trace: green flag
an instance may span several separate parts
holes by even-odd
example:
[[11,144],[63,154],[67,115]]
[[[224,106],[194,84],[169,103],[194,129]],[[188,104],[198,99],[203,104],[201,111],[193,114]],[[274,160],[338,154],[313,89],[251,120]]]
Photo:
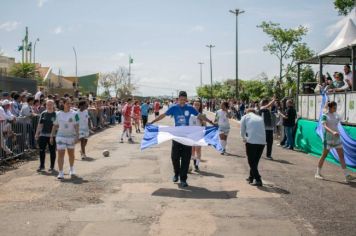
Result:
[[22,51],[23,50],[23,46],[18,46],[18,51]]

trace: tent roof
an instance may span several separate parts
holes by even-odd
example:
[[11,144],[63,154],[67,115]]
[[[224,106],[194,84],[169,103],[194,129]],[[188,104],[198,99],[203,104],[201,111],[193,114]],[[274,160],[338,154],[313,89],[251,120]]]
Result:
[[319,58],[322,57],[322,64],[329,64],[340,65],[347,64],[351,63],[351,47],[356,45],[356,27],[352,19],[350,18],[339,33],[332,43],[329,45],[316,56],[312,58],[299,62],[306,64],[319,64]]

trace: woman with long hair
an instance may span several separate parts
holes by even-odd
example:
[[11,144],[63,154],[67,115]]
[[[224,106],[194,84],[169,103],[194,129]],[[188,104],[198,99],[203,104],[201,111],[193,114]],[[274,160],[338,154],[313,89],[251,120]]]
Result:
[[315,175],[315,179],[325,179],[321,174],[321,170],[325,160],[330,151],[330,149],[335,148],[339,157],[339,160],[345,177],[345,181],[348,183],[352,180],[356,179],[356,177],[350,174],[347,169],[345,164],[343,146],[340,138],[340,134],[338,129],[338,125],[341,121],[340,117],[337,113],[337,103],[334,101],[330,101],[327,105],[328,112],[324,113],[322,116],[322,122],[324,129],[324,135],[323,146],[324,144],[323,152],[318,164],[317,171]]
[[77,142],[79,135],[79,118],[78,114],[74,111],[70,109],[71,105],[71,100],[68,98],[62,98],[63,106],[59,108],[61,111],[57,112],[55,121],[53,122],[53,126],[50,139],[50,143],[53,144],[55,139],[57,147],[58,155],[58,165],[59,173],[57,177],[59,179],[64,179],[64,173],[63,168],[65,151],[67,150],[70,165],[69,174],[71,176],[75,175],[74,165],[75,155],[75,143]]
[[227,139],[230,130],[230,126],[229,119],[231,118],[228,111],[229,107],[229,103],[227,102],[222,102],[221,105],[220,109],[216,112],[215,121],[215,123],[217,123],[219,131],[220,142],[223,149],[221,153],[221,155],[224,155],[226,151]]
[[[193,146],[192,148],[192,152],[191,159],[193,160],[194,164],[195,171],[199,171],[199,166],[201,159],[201,146]],[[206,124],[205,120],[198,116],[193,116],[193,114],[190,118],[190,124],[188,125],[195,126],[205,126]],[[195,100],[193,104],[193,107],[200,113],[198,114],[204,115],[203,113],[202,104],[200,100]]]

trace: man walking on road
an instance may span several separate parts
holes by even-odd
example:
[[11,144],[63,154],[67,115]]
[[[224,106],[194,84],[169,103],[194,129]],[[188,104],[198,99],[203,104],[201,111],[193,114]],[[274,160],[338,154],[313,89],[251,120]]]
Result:
[[[187,179],[187,175],[191,158],[192,150],[191,146],[184,145],[180,143],[173,140],[172,144],[171,155],[174,171],[173,182],[177,182],[180,177],[181,187],[187,187],[188,185],[186,181]],[[190,115],[194,115],[197,116],[212,124],[214,123],[209,120],[204,116],[201,116],[197,110],[190,105],[186,104],[187,100],[187,94],[185,91],[181,91],[179,94],[178,104],[171,106],[165,113],[160,115],[148,124],[152,124],[161,120],[167,116],[173,116],[175,121],[175,126],[189,126]]]
[[248,158],[248,162],[250,167],[250,174],[247,180],[251,185],[258,186],[262,186],[262,182],[261,177],[258,170],[258,165],[266,143],[266,133],[264,132],[265,128],[263,118],[259,116],[254,113],[254,109],[248,109],[246,115],[242,117],[241,122],[241,136],[243,140],[246,144],[246,153]]

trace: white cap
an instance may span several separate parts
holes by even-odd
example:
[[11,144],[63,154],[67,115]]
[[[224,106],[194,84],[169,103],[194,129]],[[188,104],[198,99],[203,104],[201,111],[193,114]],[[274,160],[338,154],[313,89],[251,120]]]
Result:
[[6,99],[2,101],[1,105],[3,106],[10,105],[10,101]]

